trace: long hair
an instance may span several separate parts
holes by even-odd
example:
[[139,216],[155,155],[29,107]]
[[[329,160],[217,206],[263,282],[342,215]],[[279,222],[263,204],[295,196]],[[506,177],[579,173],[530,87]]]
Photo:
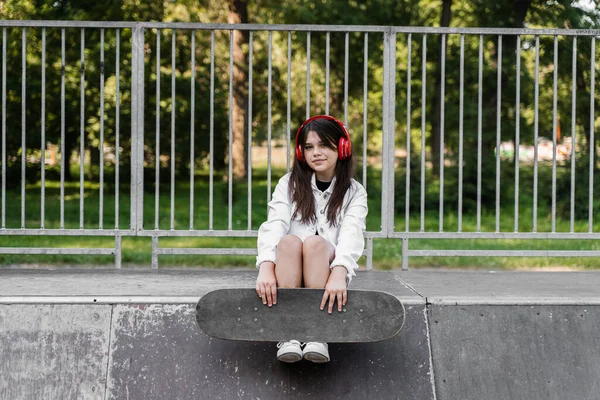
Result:
[[[314,172],[305,161],[301,161],[295,156],[290,178],[289,195],[295,205],[292,220],[299,215],[302,223],[316,223],[315,202],[311,185],[311,179]],[[340,213],[345,194],[350,187],[354,173],[354,164],[352,154],[343,160],[338,158],[335,170],[336,181],[332,193],[327,204],[327,220],[331,226],[337,225],[337,218]],[[303,153],[309,131],[314,131],[327,147],[337,151],[339,139],[347,136],[340,125],[332,120],[318,118],[305,125],[298,135],[296,145],[300,144]]]

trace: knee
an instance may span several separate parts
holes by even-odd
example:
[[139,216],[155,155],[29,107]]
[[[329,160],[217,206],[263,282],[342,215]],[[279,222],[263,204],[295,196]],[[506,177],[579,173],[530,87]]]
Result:
[[293,235],[286,235],[279,241],[278,246],[278,252],[282,252],[288,254],[300,254],[302,251],[303,244],[301,239],[297,236]]
[[329,243],[323,238],[319,236],[315,235],[309,237],[304,241],[303,245],[302,250],[305,255],[320,254],[327,254],[329,249]]

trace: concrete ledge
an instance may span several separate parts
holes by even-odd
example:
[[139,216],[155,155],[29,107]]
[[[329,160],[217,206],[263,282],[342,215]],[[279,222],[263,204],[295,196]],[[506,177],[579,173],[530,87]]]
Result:
[[319,396],[352,398],[477,399],[597,399],[600,371],[600,289],[600,273],[446,272],[442,271],[360,272],[354,281],[353,288],[385,290],[405,302],[407,316],[404,330],[392,340],[370,344],[330,344],[331,363],[323,365],[302,362],[290,365],[275,361],[275,344],[221,341],[207,337],[195,326],[194,305],[199,297],[210,290],[225,287],[253,287],[256,271],[179,270],[139,271],[117,270],[93,271],[0,270],[0,391],[0,398],[22,399],[39,398],[136,398],[153,399],[176,398],[300,398]]
[[590,399],[598,399],[600,388],[600,306],[506,306],[474,305],[465,307],[459,306],[433,306],[430,311],[431,337],[434,359],[436,386],[439,399]]
[[35,305],[0,305],[0,376],[0,399],[104,399],[106,383],[106,371],[108,364],[109,339],[111,323],[111,306],[59,305]]

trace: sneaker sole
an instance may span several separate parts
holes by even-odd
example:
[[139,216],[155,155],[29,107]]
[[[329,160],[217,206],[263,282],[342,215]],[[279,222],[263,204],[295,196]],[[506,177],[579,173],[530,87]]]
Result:
[[295,353],[286,353],[277,357],[278,360],[282,362],[288,363],[292,363],[300,361],[303,357],[299,354]]
[[315,352],[308,352],[304,354],[304,359],[310,361],[314,363],[326,363],[330,361],[329,358],[319,353]]

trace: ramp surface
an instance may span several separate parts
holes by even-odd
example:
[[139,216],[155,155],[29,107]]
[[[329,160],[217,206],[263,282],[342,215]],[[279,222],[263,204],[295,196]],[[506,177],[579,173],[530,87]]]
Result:
[[600,274],[596,272],[557,273],[420,271],[360,272],[353,282],[353,288],[383,290],[399,298],[406,306],[406,322],[400,334],[389,341],[366,344],[331,344],[331,363],[321,365],[306,362],[287,364],[276,362],[274,344],[223,341],[206,337],[195,325],[194,306],[201,295],[216,288],[254,287],[255,271],[140,270],[4,270],[0,272],[0,378],[0,398],[126,399],[131,398],[158,399],[303,398],[456,399],[597,399],[600,371]]

